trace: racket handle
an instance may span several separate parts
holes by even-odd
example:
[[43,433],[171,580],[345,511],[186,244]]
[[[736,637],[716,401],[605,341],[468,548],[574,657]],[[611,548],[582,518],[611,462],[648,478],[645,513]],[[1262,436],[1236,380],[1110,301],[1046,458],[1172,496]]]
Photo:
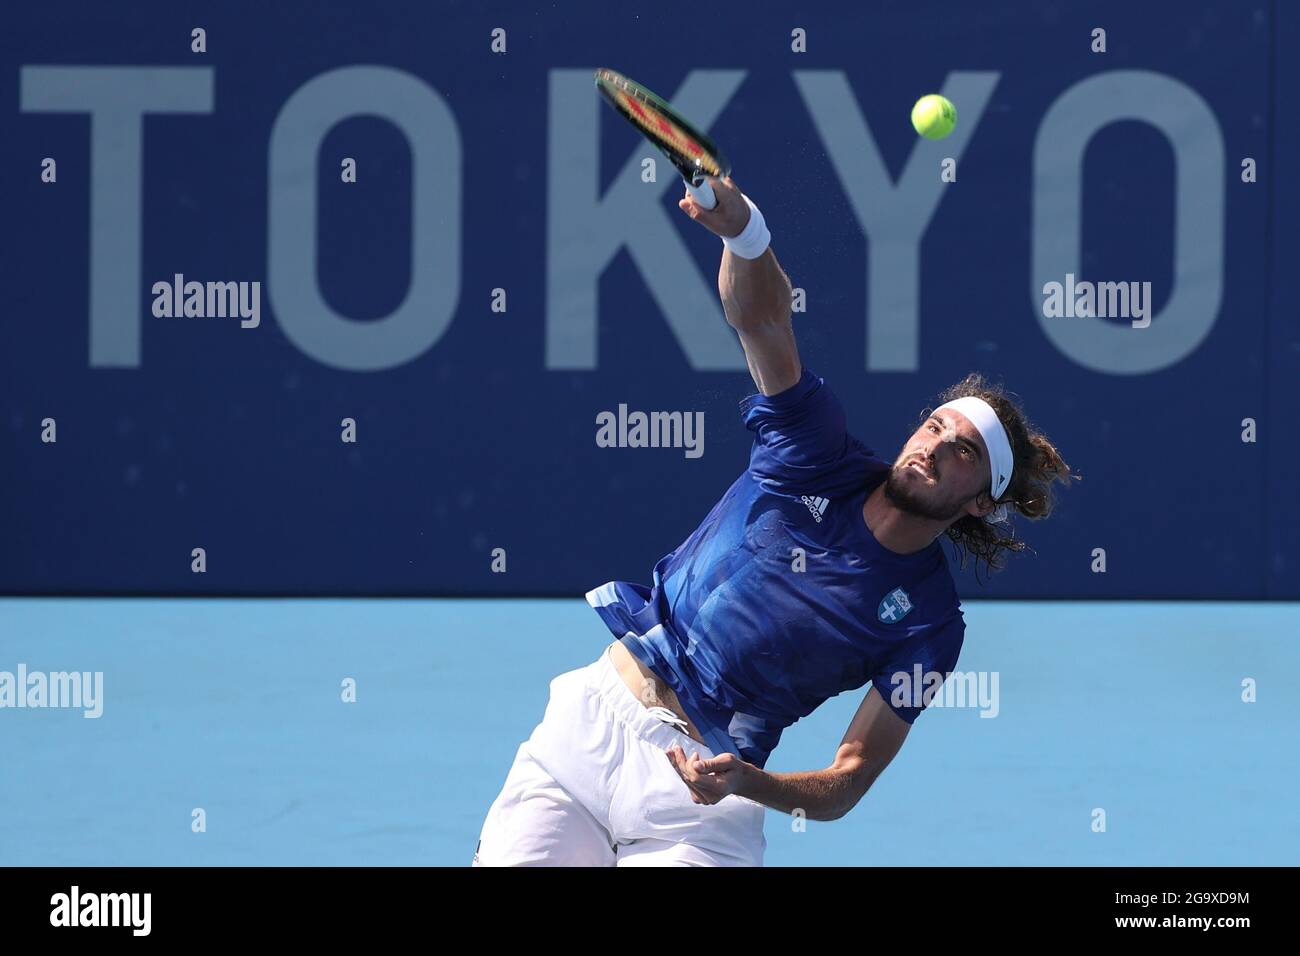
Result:
[[686,187],[695,202],[702,208],[708,210],[713,209],[717,204],[716,196],[710,184],[705,179],[701,179],[699,185],[686,181]]

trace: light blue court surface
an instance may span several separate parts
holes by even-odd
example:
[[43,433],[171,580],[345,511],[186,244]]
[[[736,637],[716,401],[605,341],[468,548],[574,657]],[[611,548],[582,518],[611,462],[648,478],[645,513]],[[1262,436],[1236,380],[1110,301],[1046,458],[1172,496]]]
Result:
[[[341,864],[468,865],[482,820],[519,744],[542,716],[551,677],[594,660],[611,638],[583,601],[514,601],[12,599],[0,601],[0,671],[103,671],[103,716],[87,720],[76,710],[0,709],[0,865]],[[998,716],[982,719],[978,707],[934,709],[921,716],[900,756],[847,818],[793,832],[789,815],[767,813],[768,865],[1299,864],[1300,606],[1293,604],[1098,604],[969,602],[961,670],[998,672]],[[789,729],[767,766],[775,772],[825,767],[863,694],[855,690]],[[356,679],[357,703],[341,703],[341,681]],[[207,832],[191,833],[191,810],[206,810]],[[1256,681],[1258,702],[1242,702],[1242,681]],[[1106,833],[1092,832],[1094,808],[1105,810]]]

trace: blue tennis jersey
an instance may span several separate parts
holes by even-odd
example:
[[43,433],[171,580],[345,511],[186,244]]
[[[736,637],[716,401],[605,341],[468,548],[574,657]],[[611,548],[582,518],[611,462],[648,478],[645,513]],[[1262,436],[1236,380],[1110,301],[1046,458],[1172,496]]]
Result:
[[[762,768],[786,728],[832,697],[871,682],[896,713],[910,724],[924,707],[924,688],[911,688],[923,674],[948,674],[956,664],[964,638],[964,620],[946,557],[937,539],[920,552],[901,556],[878,543],[862,516],[865,499],[887,476],[892,466],[847,432],[843,407],[826,382],[804,367],[799,383],[775,396],[752,395],[740,403],[743,422],[755,435],[748,468],[730,487],[688,539],[654,566],[652,588],[614,580],[585,595],[612,633],[669,686],[714,753],[728,751]],[[912,685],[894,679],[904,672]]]

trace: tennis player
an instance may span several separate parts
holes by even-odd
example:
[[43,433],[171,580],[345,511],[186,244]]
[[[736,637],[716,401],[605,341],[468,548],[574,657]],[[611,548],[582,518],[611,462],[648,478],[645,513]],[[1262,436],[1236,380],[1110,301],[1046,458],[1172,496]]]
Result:
[[[740,403],[742,423],[755,434],[748,466],[684,543],[654,566],[652,587],[611,581],[586,596],[616,639],[594,663],[554,678],[544,718],[520,748],[483,826],[472,865],[762,865],[766,808],[821,821],[836,820],[853,808],[899,751],[938,685],[931,680],[922,694],[910,686],[917,673],[947,675],[957,663],[964,636],[963,615],[940,537],[996,570],[1001,552],[1025,549],[1003,524],[1011,510],[1034,520],[1050,514],[1052,481],[1068,482],[1069,466],[1009,396],[974,373],[947,390],[890,463],[847,432],[844,410],[827,383],[801,363],[791,325],[791,286],[769,246],[770,235],[758,208],[729,179],[710,179],[718,205],[705,211],[687,194],[679,208],[725,241],[718,284],[728,324],[737,332],[758,392]],[[835,695],[871,685],[827,767],[806,772],[776,773],[763,768],[785,729]]]

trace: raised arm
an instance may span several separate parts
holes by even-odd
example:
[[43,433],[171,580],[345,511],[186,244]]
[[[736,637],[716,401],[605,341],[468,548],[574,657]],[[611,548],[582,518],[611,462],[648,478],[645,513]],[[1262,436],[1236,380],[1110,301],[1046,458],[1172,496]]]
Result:
[[713,804],[733,793],[788,814],[800,809],[806,819],[824,821],[839,819],[853,808],[900,750],[912,726],[890,708],[878,691],[872,688],[861,703],[829,767],[822,770],[786,773],[768,772],[727,753],[707,760],[690,759],[675,744],[667,756],[698,803]]
[[[724,248],[718,279],[718,286],[727,322],[738,334],[753,379],[761,394],[774,395],[798,383],[802,370],[791,323],[791,285],[770,247],[756,259],[745,259]],[[693,219],[720,237],[735,237],[743,231],[749,220],[750,211],[738,187],[729,178],[709,180],[717,197],[717,204],[713,210],[703,210],[687,193],[678,206]]]

